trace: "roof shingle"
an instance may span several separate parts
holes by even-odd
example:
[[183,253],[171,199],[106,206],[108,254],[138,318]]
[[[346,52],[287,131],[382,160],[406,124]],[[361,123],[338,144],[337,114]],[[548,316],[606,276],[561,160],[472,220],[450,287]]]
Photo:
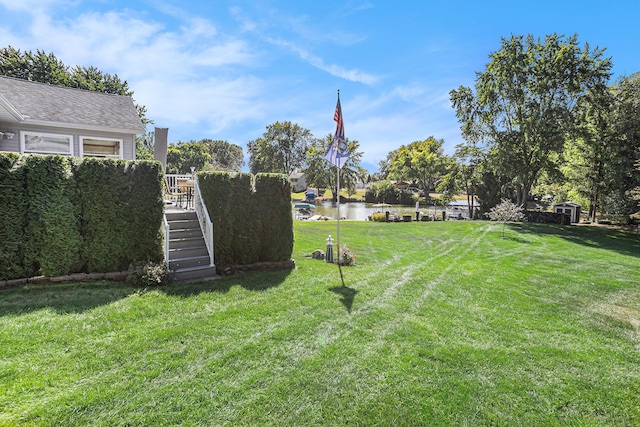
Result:
[[136,108],[131,97],[58,86],[8,77],[0,76],[0,94],[22,115],[29,120],[41,121],[62,124],[109,129],[128,130],[135,134],[140,134],[145,132]]

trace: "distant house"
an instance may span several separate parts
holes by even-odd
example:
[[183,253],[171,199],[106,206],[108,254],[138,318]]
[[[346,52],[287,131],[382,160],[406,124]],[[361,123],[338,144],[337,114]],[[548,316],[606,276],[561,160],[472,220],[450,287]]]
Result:
[[135,160],[135,145],[136,135],[143,134],[145,130],[131,97],[57,86],[8,77],[0,76],[0,151],[24,153],[55,154],[82,157],[97,157]]
[[391,181],[396,189],[406,189],[409,187],[410,183],[405,181]]
[[292,191],[298,193],[296,192],[301,192],[306,190],[307,186],[306,181],[306,177],[304,173],[292,173],[289,178],[290,178],[292,185]]
[[569,216],[571,223],[579,223],[580,221],[581,209],[581,205],[573,202],[568,201],[568,202],[559,203],[553,205],[553,212],[558,213],[563,213]]

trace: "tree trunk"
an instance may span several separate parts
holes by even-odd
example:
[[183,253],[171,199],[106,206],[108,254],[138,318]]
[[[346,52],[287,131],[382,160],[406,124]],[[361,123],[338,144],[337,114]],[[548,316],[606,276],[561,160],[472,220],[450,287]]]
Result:
[[598,199],[597,194],[593,194],[590,201],[589,212],[589,218],[590,216],[592,222],[596,221],[597,201]]
[[531,186],[529,183],[525,183],[527,184],[523,184],[520,190],[517,194],[517,199],[518,199],[516,204],[519,206],[522,206],[526,208],[526,203],[528,202]]
[[468,209],[468,213],[469,219],[474,219],[474,194],[472,189],[471,191],[471,195],[470,192],[470,188],[471,187],[467,186],[466,190]]
[[338,197],[339,195],[337,193],[337,186],[333,186],[331,187],[332,197],[332,201],[337,203],[338,201]]

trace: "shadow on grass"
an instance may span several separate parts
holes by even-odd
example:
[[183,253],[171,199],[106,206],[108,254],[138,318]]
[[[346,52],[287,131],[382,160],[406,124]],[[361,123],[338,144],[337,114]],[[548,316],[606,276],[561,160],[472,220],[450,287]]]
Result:
[[79,313],[118,301],[141,291],[141,289],[122,282],[110,281],[89,282],[50,283],[46,284],[28,285],[0,290],[0,316],[22,314],[46,309],[50,309],[60,313]]
[[186,297],[190,297],[203,293],[214,292],[225,293],[235,286],[239,286],[248,291],[263,291],[278,286],[283,283],[293,270],[273,270],[269,271],[259,271],[249,272],[231,276],[217,278],[209,281],[188,283],[177,283],[160,289],[168,295]]
[[108,281],[52,283],[14,287],[0,290],[0,316],[4,316],[29,313],[45,309],[51,309],[61,314],[74,313],[80,313],[121,300],[138,293],[155,290],[162,292],[169,296],[190,297],[203,293],[214,292],[226,293],[234,286],[239,286],[249,291],[263,291],[281,284],[292,271],[289,270],[254,272],[225,277],[203,282],[187,283],[175,283],[169,286],[140,288],[122,282]]
[[334,287],[329,289],[330,291],[335,293],[341,296],[340,301],[345,307],[349,313],[351,313],[353,302],[358,291],[352,288],[345,286]]
[[640,257],[640,235],[631,232],[603,227],[595,226],[569,226],[529,223],[521,224],[510,224],[509,227],[523,234],[528,233],[540,235],[551,235],[559,237],[576,244],[601,249],[613,251],[626,255]]
[[505,236],[502,236],[503,239],[525,244],[530,244],[531,242],[532,241],[519,237],[511,236],[507,234],[503,235]]

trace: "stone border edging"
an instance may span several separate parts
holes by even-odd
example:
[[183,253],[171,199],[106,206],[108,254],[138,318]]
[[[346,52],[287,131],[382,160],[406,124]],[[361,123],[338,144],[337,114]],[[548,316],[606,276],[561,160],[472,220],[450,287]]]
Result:
[[[51,277],[43,276],[37,276],[29,278],[25,278],[5,280],[0,280],[0,289],[17,286],[22,286],[28,284],[60,283],[65,282],[85,282],[99,280],[125,281],[130,272],[121,270],[120,272],[97,273],[75,273],[67,275]],[[230,266],[217,273],[220,275],[227,275],[241,272],[263,270],[261,271],[292,269],[296,269],[296,263],[294,259],[277,262],[261,262],[245,265],[238,265]]]

